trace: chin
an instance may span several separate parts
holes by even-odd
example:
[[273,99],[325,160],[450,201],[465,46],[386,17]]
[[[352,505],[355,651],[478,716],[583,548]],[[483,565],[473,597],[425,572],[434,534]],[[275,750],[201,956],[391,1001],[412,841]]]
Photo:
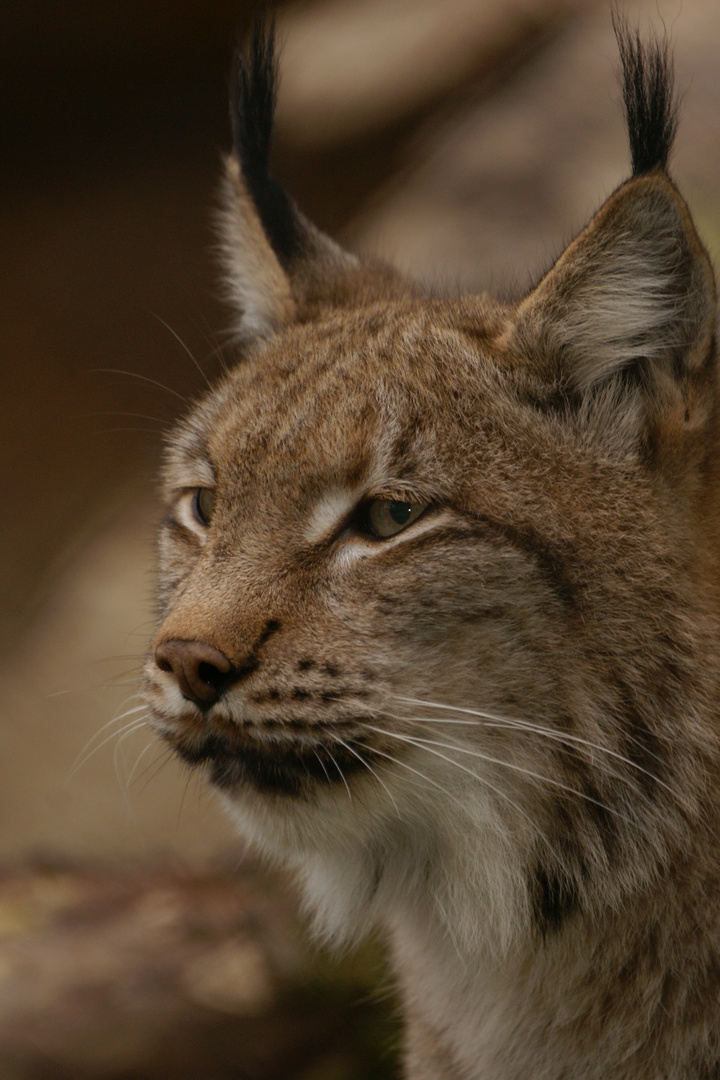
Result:
[[386,809],[382,800],[378,803],[377,792],[362,776],[346,779],[346,785],[328,785],[319,781],[314,784],[306,784],[300,789],[285,786],[281,788],[242,782],[229,784],[224,776],[218,784],[211,770],[212,785],[221,804],[242,836],[264,854],[276,860],[290,861],[295,867],[305,858],[346,856],[369,846],[375,846],[388,829]]

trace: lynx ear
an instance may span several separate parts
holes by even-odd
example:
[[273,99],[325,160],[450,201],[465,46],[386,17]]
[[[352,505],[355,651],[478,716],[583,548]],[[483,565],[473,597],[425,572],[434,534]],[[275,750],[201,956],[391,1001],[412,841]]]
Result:
[[221,252],[226,273],[227,295],[238,313],[236,328],[239,339],[246,341],[267,336],[296,317],[299,309],[339,274],[358,263],[305,219],[282,188],[269,174],[268,165],[277,87],[277,69],[272,24],[257,23],[246,48],[237,52],[231,101],[234,149],[226,164],[220,220]]
[[631,180],[611,197],[518,310],[518,330],[536,356],[541,356],[551,365],[553,378],[580,394],[598,382],[620,373],[646,386],[694,370],[707,358],[715,322],[715,290],[712,270],[685,204],[665,174],[659,171]]
[[623,87],[634,176],[614,193],[534,290],[518,307],[517,335],[524,354],[532,357],[541,377],[575,396],[611,379],[643,389],[646,406],[668,400],[668,392],[697,373],[710,353],[714,330],[716,299],[713,271],[685,203],[664,171],[677,123],[672,97],[672,71],[665,43],[643,45],[616,16],[615,25],[623,67]]

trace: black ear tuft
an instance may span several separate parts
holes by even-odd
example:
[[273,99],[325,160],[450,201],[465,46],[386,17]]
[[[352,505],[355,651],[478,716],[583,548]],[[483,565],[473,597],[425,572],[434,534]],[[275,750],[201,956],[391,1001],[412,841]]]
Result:
[[637,30],[630,30],[626,19],[615,10],[612,17],[622,64],[622,90],[632,158],[632,176],[639,176],[657,167],[666,168],[677,126],[677,107],[673,99],[673,67],[666,38],[643,43]]
[[230,108],[234,145],[243,177],[257,210],[267,237],[280,262],[286,265],[294,259],[302,245],[301,235],[298,229],[295,209],[284,190],[269,174],[269,156],[276,100],[278,79],[275,49],[275,29],[272,21],[260,21],[255,24],[246,43],[237,49],[233,70]]

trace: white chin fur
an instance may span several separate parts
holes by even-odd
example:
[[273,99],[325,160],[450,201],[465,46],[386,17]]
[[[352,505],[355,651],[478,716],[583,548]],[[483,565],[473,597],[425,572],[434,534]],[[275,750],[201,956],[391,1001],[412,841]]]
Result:
[[464,954],[498,957],[507,952],[527,926],[527,891],[518,837],[494,810],[490,799],[475,791],[463,793],[455,778],[454,798],[446,800],[440,794],[430,807],[427,793],[401,783],[393,786],[393,799],[375,788],[363,794],[364,784],[353,784],[352,800],[346,790],[321,791],[315,802],[266,797],[244,790],[232,795],[220,794],[220,800],[243,836],[265,856],[297,873],[314,929],[322,940],[349,944],[373,928],[388,928],[404,920],[432,924]]

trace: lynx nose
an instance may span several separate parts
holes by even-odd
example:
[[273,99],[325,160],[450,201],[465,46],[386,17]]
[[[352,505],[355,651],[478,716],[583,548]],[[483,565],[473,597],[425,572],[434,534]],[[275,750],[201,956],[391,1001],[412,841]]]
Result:
[[155,662],[161,670],[173,674],[184,697],[192,701],[201,708],[207,708],[218,700],[227,684],[231,681],[229,677],[232,670],[232,663],[220,650],[205,642],[193,640],[170,639],[160,643],[155,650]]

